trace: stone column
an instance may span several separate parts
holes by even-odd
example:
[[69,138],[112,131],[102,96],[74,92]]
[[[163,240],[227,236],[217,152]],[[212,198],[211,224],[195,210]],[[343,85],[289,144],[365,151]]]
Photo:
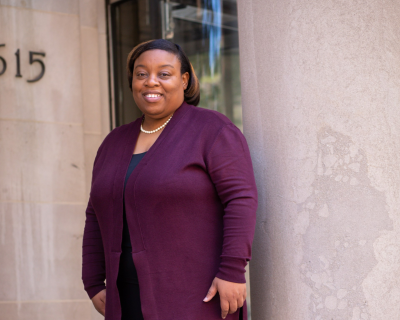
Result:
[[[81,245],[92,165],[96,150],[109,127],[104,119],[108,119],[107,50],[105,43],[105,2],[101,0],[54,0],[22,1],[0,0],[0,45],[0,55],[7,63],[7,68],[0,78],[0,318],[10,320],[88,320],[97,317],[83,288],[81,277]],[[42,80],[35,82],[26,82],[38,75],[41,70],[39,62],[29,64],[29,51],[44,52],[46,57],[38,55],[33,56],[43,60],[46,70]],[[20,77],[16,77],[16,50],[20,53]],[[4,68],[0,60],[0,71]]]
[[253,320],[389,320],[400,319],[400,69],[400,2],[388,1],[249,0],[238,1],[244,131],[250,145],[259,191],[258,221],[250,268]]

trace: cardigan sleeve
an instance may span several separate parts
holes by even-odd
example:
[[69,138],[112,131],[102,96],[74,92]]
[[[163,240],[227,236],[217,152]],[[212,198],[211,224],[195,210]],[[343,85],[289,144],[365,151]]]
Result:
[[257,201],[257,192],[252,164],[249,151],[246,140],[240,130],[234,124],[226,124],[219,132],[206,158],[207,168],[210,176],[215,186],[220,199],[224,207],[223,226],[223,242],[222,253],[220,257],[220,265],[216,277],[227,281],[239,283],[245,283],[245,267],[251,256],[251,247],[254,236],[256,219]]
[[[106,288],[105,283],[106,273],[104,249],[99,225],[95,211],[91,203],[90,196],[86,210],[86,219],[83,237],[82,254],[82,278],[85,289],[91,300],[97,293]],[[100,147],[94,162],[94,167],[95,167],[99,152],[101,147]],[[93,176],[92,181],[93,183]]]

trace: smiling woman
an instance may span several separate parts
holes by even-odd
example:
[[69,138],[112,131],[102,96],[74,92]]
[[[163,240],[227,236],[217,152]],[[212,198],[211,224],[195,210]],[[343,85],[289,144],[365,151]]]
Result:
[[[173,55],[175,57],[168,57],[173,60],[172,63],[169,63],[170,68],[174,68],[176,72],[180,71],[180,75],[183,76],[187,73],[188,77],[186,85],[184,88],[184,100],[189,104],[197,106],[200,100],[199,82],[192,66],[188,58],[180,46],[169,41],[161,40],[153,40],[141,44],[135,47],[128,56],[128,61],[127,66],[129,87],[132,91],[133,79],[133,75],[134,68],[140,66],[140,62],[135,65],[136,60],[144,53],[151,50],[162,51]],[[168,65],[168,58],[166,57],[165,64],[158,67],[163,67]]]
[[129,85],[138,108],[144,114],[142,126],[142,132],[147,133],[157,133],[151,136],[140,134],[135,147],[134,153],[146,152],[156,140],[160,134],[162,129],[171,118],[176,109],[185,101],[190,104],[197,105],[200,99],[199,83],[194,71],[187,57],[180,46],[165,40],[152,40],[141,44],[135,47],[128,56],[127,64]]
[[[249,151],[243,134],[228,118],[218,112],[196,107],[200,99],[198,80],[188,59],[179,46],[166,40],[159,39],[143,43],[135,47],[128,57],[128,79],[134,100],[143,114],[135,121],[115,129],[105,138],[98,151],[94,164],[90,197],[87,209],[83,245],[83,265],[82,276],[86,291],[98,311],[105,315],[106,320],[126,320],[155,319],[172,320],[225,319],[234,320],[247,319],[246,300],[245,267],[251,256],[251,246],[254,234],[257,193]],[[103,283],[107,278],[107,290]]]
[[184,99],[184,90],[186,89],[189,76],[188,72],[181,74],[180,66],[180,62],[174,54],[158,49],[144,52],[135,62],[132,79],[132,92],[139,109],[145,114],[151,115],[151,117],[145,118],[145,124],[151,127],[157,126],[157,121],[163,121],[165,117],[169,117],[174,112],[176,108],[180,106]]

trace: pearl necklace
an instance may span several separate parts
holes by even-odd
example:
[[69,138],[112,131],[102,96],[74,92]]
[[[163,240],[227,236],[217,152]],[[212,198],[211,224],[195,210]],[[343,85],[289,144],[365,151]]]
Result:
[[144,117],[143,120],[143,121],[141,125],[140,130],[145,133],[148,134],[154,133],[160,130],[166,126],[171,119],[173,115],[171,115],[171,117],[162,125],[158,128],[154,130],[149,131],[145,130],[144,130],[142,125],[144,121]]

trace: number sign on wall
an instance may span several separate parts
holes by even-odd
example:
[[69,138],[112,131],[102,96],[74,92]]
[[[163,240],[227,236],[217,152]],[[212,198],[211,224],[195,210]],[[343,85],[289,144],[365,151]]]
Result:
[[[44,62],[40,59],[39,58],[35,58],[35,56],[40,56],[45,57],[45,53],[39,52],[29,51],[29,64],[38,63],[39,63],[41,67],[41,71],[35,78],[27,80],[27,82],[34,82],[38,81],[44,76],[45,70],[45,66]],[[16,60],[16,77],[22,77],[20,63],[20,49],[19,49],[15,52]],[[4,74],[5,73],[7,69],[7,65],[6,60],[2,57],[0,55],[0,76]],[[5,47],[5,44],[0,44],[0,47]]]

